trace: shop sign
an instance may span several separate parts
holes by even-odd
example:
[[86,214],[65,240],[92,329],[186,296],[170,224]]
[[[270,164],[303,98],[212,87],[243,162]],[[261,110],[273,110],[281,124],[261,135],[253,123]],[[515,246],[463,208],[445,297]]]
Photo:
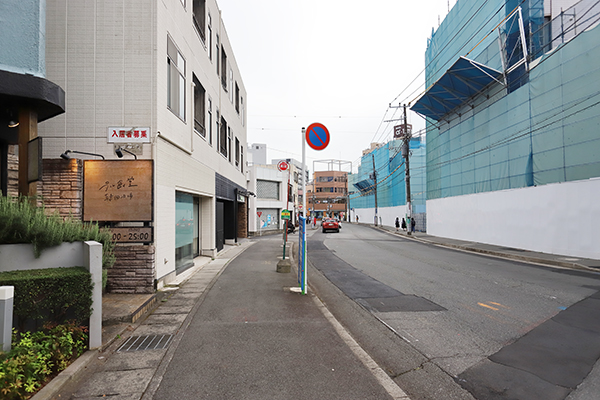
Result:
[[150,143],[150,136],[151,136],[149,127],[108,127],[108,143]]

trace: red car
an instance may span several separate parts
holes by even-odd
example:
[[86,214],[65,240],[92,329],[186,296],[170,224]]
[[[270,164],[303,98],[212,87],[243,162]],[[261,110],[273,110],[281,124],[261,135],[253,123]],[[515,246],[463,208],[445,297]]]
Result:
[[328,230],[332,230],[336,232],[339,232],[339,224],[336,220],[332,219],[327,219],[322,222],[322,232],[324,233]]

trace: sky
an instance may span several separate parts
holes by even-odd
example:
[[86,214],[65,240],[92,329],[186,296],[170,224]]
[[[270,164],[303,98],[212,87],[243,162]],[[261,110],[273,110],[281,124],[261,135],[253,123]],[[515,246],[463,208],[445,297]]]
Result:
[[[331,140],[326,149],[318,151],[306,146],[306,160],[309,171],[327,170],[328,165],[321,160],[339,160],[351,162],[355,173],[363,151],[373,142],[383,143],[391,139],[394,125],[400,124],[401,110],[398,106],[415,100],[424,89],[424,57],[427,41],[457,0],[372,0],[368,2],[352,0],[216,0],[246,89],[247,127],[247,143],[266,143],[268,160],[286,158],[302,159],[302,128],[316,122],[324,124],[330,133]],[[423,118],[409,111],[408,120],[415,132],[426,127]]]

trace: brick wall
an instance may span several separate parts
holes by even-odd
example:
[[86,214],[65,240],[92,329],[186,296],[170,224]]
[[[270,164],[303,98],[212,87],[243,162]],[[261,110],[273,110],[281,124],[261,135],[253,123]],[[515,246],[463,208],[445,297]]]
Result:
[[248,238],[248,232],[247,227],[248,229],[247,208],[247,203],[238,203],[238,217],[237,238]]
[[108,276],[107,291],[111,293],[126,293],[130,294],[139,293],[154,293],[154,270],[155,250],[153,245],[119,245],[115,247],[116,261],[112,268],[108,269]]
[[8,195],[14,197],[18,196],[18,145],[8,145],[8,169],[7,192]]
[[41,195],[48,214],[57,211],[62,217],[71,216],[79,221],[82,217],[83,166],[83,161],[79,159],[64,160],[62,159],[43,159],[43,176],[41,188],[38,185],[38,194]]

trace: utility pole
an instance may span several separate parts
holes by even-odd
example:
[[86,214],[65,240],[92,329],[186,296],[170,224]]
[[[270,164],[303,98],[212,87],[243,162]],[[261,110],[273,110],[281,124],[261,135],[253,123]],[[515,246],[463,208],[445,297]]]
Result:
[[411,200],[410,177],[409,163],[410,149],[410,140],[413,133],[408,131],[407,117],[406,106],[404,103],[403,107],[404,113],[404,124],[403,122],[404,129],[403,144],[402,151],[402,155],[405,159],[405,175],[406,191],[407,213],[407,234],[411,236],[412,228],[412,209]]
[[375,206],[375,226],[378,226],[378,210],[377,191],[377,174],[375,164],[374,155],[372,151],[373,171],[374,188]]

